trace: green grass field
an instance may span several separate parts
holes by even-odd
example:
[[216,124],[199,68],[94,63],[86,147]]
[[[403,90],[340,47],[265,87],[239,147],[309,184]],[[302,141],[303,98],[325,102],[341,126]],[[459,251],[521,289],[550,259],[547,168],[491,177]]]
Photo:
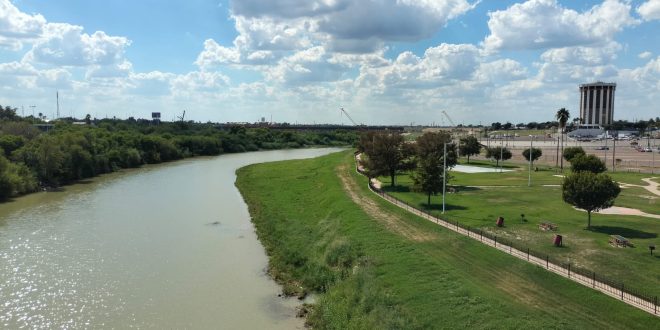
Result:
[[323,329],[351,329],[504,328],[560,328],[564,329],[607,328],[623,328],[650,329],[660,326],[658,318],[503,253],[475,242],[410,214],[382,200],[368,191],[365,178],[354,172],[351,152],[344,152],[310,160],[301,160],[255,165],[238,170],[237,184],[248,205],[260,238],[270,258],[270,272],[290,293],[319,292],[317,300],[308,317],[311,327]]
[[[522,167],[519,171],[498,173],[452,173],[452,185],[458,187],[458,193],[448,194],[446,198],[446,214],[441,217],[454,221],[459,221],[465,225],[485,230],[555,258],[623,282],[653,295],[660,295],[660,258],[658,254],[651,256],[648,249],[649,243],[660,247],[660,220],[647,217],[592,214],[592,230],[586,230],[587,216],[586,212],[576,210],[562,201],[560,185],[563,179],[553,170],[532,171],[532,187],[527,187],[528,171]],[[389,178],[381,177],[384,188],[394,196],[418,208],[428,210],[436,216],[441,216],[441,196],[433,197],[430,209],[426,204],[426,195],[412,191],[412,182],[408,175],[400,175],[396,177],[397,187],[389,187]],[[654,195],[642,188],[624,188],[616,201],[615,206],[634,208],[653,214],[660,214],[660,196]],[[564,236],[564,248],[557,248],[551,245],[554,232],[546,232],[539,229],[537,225],[545,220],[559,225],[557,233]],[[634,173],[610,173],[614,180],[631,184],[646,185],[641,179],[650,175]],[[614,248],[609,245],[609,235],[621,235],[629,239],[636,247],[628,248]],[[505,228],[499,228],[494,225],[498,216],[505,217]],[[526,222],[522,222],[521,214],[525,215]]]

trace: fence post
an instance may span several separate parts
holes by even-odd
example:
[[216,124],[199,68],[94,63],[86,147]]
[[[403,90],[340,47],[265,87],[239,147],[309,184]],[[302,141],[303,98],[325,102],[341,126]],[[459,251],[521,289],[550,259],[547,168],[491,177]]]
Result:
[[623,300],[624,294],[624,285],[622,282],[621,287],[621,300]]
[[497,236],[494,236],[494,245],[496,248],[497,244]]
[[567,267],[568,271],[568,276],[570,279],[570,268],[571,264],[569,262],[568,265],[568,269]]
[[658,296],[655,296],[654,303],[654,314],[657,314],[658,298]]
[[595,288],[595,279],[596,277],[595,270],[592,275],[592,287]]
[[550,268],[549,267],[549,257],[550,256],[546,255],[546,269]]

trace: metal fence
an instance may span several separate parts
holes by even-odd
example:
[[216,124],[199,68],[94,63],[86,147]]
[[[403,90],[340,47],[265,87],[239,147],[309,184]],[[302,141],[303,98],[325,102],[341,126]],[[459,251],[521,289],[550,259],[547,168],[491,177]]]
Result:
[[[614,280],[586,269],[578,267],[570,263],[562,262],[547,254],[532,250],[526,246],[485,231],[481,229],[467,226],[457,221],[452,221],[434,216],[428,211],[419,209],[389,194],[377,187],[369,179],[369,188],[386,200],[412,213],[464,235],[496,248],[502,251],[561,275],[565,276],[581,284],[592,288],[653,314],[658,316],[659,307],[658,296],[654,296],[644,291],[625,284],[621,281]],[[364,171],[356,165],[357,172],[368,177]]]

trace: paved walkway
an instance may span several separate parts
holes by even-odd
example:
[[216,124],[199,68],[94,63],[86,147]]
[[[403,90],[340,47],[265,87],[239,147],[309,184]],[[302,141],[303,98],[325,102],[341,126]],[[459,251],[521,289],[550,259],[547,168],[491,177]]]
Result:
[[[416,215],[460,234],[471,238],[475,240],[533,264],[544,268],[554,273],[591,288],[644,311],[659,316],[660,309],[657,303],[650,302],[628,293],[620,288],[616,288],[598,281],[594,278],[575,273],[571,273],[570,267],[565,268],[529,254],[529,251],[521,251],[500,243],[495,240],[487,238],[428,214],[424,213],[417,209],[403,203],[384,193],[376,191],[369,184],[369,189],[376,194],[387,201]],[[360,167],[356,167],[357,172],[361,174],[358,168]],[[356,164],[359,158],[359,154],[356,161]]]

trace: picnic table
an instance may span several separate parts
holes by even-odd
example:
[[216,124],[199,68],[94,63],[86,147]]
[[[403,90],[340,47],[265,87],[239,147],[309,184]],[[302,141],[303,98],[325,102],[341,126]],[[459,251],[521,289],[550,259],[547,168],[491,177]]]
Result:
[[611,235],[609,241],[610,245],[617,247],[624,247],[631,246],[631,244],[628,239],[622,236],[618,235]]
[[539,229],[546,231],[556,231],[558,228],[559,227],[555,224],[550,222],[541,222],[539,225]]

